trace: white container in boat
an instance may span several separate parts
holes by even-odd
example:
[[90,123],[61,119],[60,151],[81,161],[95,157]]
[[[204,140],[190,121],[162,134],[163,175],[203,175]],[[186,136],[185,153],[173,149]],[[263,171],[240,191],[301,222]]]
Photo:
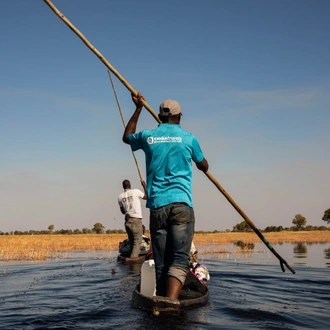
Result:
[[151,297],[156,295],[156,285],[155,266],[154,261],[155,260],[151,259],[143,262],[141,269],[141,280],[140,293],[146,296]]

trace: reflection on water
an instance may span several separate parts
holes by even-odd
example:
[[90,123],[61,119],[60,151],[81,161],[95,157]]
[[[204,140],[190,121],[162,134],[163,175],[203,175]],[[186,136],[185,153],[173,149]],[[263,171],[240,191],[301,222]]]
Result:
[[330,259],[330,248],[323,249],[323,256],[321,252],[322,250],[322,246],[327,245],[329,246],[329,243],[310,243],[300,242],[295,244],[293,248],[293,256],[295,265],[312,267],[316,265],[319,266],[321,265],[330,268],[330,262],[325,262],[324,264],[324,259]]
[[[289,243],[275,244],[274,247],[275,249],[283,259],[287,261],[289,265],[308,267],[323,267],[330,268],[330,243],[322,242],[318,243],[304,242],[300,242],[298,243]],[[270,260],[276,263],[277,259],[268,249],[262,251],[266,253],[259,253],[258,258],[261,263]],[[265,246],[261,243],[256,243],[254,247],[254,252],[261,252]],[[235,260],[237,260],[241,257],[235,255]],[[235,244],[236,248],[238,246]]]
[[300,242],[300,244],[299,242],[296,246],[295,245],[293,250],[296,258],[306,258],[307,256],[307,245],[304,243]]
[[140,274],[141,268],[141,264],[129,264],[127,265],[128,273],[131,274]]
[[[325,258],[326,259],[330,259],[330,248],[324,250]],[[330,262],[326,262],[326,267],[330,268]]]
[[[251,244],[240,241],[235,242],[227,245],[208,244],[198,246],[199,258],[202,262],[205,259],[221,259],[232,260],[236,262],[241,262],[254,263],[256,259],[261,263],[270,263],[277,264],[280,262],[267,247],[262,243],[257,243]],[[298,243],[287,243],[273,244],[275,250],[290,266],[317,267],[323,267],[330,268],[330,242],[309,243],[305,242],[300,242]]]
[[[287,261],[290,266],[317,267],[323,267],[330,268],[330,242],[311,243],[303,242],[297,243],[289,243],[273,244],[275,250],[283,259]],[[236,262],[244,262],[253,263],[257,259],[261,264],[266,263],[272,263],[277,264],[279,261],[263,243],[248,244],[241,241],[236,241],[235,243],[221,246],[221,250],[212,249],[209,245],[205,247],[199,246],[200,257],[214,259],[223,259],[232,260]]]
[[255,247],[254,243],[246,243],[242,241],[238,241],[234,242],[234,244],[235,246],[240,248],[242,250],[253,250]]
[[[294,257],[294,258],[299,259],[306,259],[307,257],[307,245],[304,243],[300,242],[296,244],[293,249]],[[306,262],[300,261],[301,262],[296,262],[293,264],[297,265],[306,266],[307,264]]]

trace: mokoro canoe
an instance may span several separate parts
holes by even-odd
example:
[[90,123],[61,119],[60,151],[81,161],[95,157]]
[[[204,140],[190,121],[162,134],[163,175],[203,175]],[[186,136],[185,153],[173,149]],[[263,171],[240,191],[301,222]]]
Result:
[[121,254],[118,255],[117,260],[118,263],[127,264],[143,264],[144,261],[149,259],[152,258],[152,254],[153,254],[152,250],[147,250],[149,251],[145,251],[141,252],[137,258],[132,258],[125,256],[124,256]]
[[132,299],[132,308],[139,308],[144,310],[151,311],[153,315],[179,315],[181,311],[187,310],[193,308],[202,306],[207,304],[209,295],[208,287],[201,283],[194,273],[190,272],[187,277],[184,285],[181,292],[178,300],[159,296],[148,297],[140,293],[140,283],[138,284],[133,292]]
[[136,258],[123,257],[120,253],[117,258],[117,262],[119,263],[126,264],[141,264],[145,261],[146,255],[147,254],[140,255]]

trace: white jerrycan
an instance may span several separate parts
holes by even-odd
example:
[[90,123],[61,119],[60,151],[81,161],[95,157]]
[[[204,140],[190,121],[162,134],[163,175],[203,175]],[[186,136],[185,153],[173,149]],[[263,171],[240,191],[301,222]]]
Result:
[[155,266],[154,261],[155,260],[151,259],[150,260],[146,260],[142,265],[141,270],[141,280],[140,293],[148,297],[152,297],[156,295],[156,283]]

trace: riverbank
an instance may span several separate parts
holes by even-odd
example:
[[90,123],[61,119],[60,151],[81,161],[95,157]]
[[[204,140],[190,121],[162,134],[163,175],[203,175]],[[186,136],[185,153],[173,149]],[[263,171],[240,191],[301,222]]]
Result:
[[[40,261],[57,258],[62,258],[68,253],[102,251],[117,251],[120,242],[127,238],[126,234],[90,234],[84,235],[79,235],[15,235],[0,235],[0,261],[23,260]],[[271,244],[290,243],[311,243],[322,242],[320,243],[330,242],[330,231],[303,231],[297,232],[284,231],[280,232],[262,233]],[[244,233],[237,232],[235,233],[229,232],[227,233],[202,233],[195,234],[194,239],[195,245],[204,246],[202,245],[215,246],[230,244],[239,241],[246,243],[261,243],[260,239],[254,232]]]

